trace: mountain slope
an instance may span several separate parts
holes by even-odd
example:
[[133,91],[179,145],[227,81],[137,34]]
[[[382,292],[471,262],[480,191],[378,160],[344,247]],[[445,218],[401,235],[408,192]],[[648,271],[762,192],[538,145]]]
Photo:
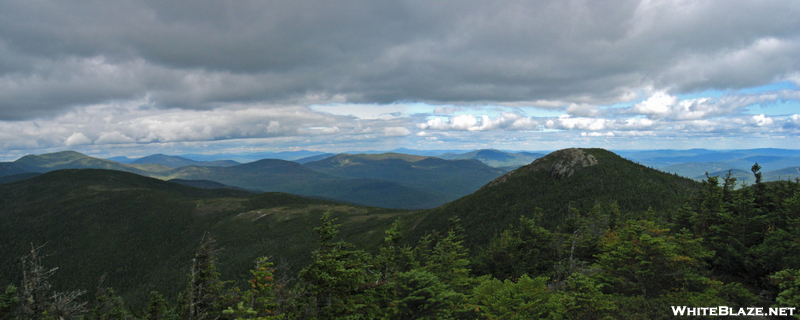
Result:
[[60,152],[38,155],[27,155],[13,162],[16,167],[21,169],[25,172],[47,172],[64,169],[104,169],[131,172],[142,175],[148,175],[152,172],[157,171],[163,171],[166,167],[159,168],[153,165],[146,167],[135,165],[124,164],[109,160],[91,157],[74,151],[62,151]]
[[435,205],[440,205],[471,193],[481,186],[504,173],[502,170],[496,169],[474,160],[445,160],[439,158],[391,153],[382,154],[341,154],[318,161],[306,163],[305,166],[316,171],[343,178],[370,178],[391,181],[427,193],[441,196],[440,202]]
[[156,154],[154,155],[146,156],[135,160],[130,164],[158,164],[169,167],[174,168],[193,165],[202,166],[231,166],[241,164],[231,160],[201,161],[196,161],[177,156],[172,156],[161,154]]
[[310,169],[300,164],[291,161],[272,159],[264,159],[259,161],[228,167],[210,167],[190,166],[178,168],[165,174],[167,179],[208,180],[217,182],[230,186],[266,192],[273,191],[284,192],[301,195],[324,197],[346,202],[372,206],[413,209],[418,208],[430,208],[445,202],[442,197],[434,194],[402,185],[396,182],[373,178],[369,179],[356,177],[336,177]]
[[206,190],[199,189],[119,171],[86,169],[53,171],[31,179],[0,185],[0,277],[6,283],[19,283],[21,274],[17,260],[31,245],[47,244],[42,252],[53,254],[43,262],[49,267],[60,267],[53,279],[56,290],[79,289],[94,290],[101,275],[106,274],[106,285],[114,287],[134,309],[140,310],[150,290],[158,290],[172,299],[184,288],[191,257],[204,233],[210,232],[225,250],[221,252],[219,268],[225,278],[234,279],[247,276],[253,260],[260,255],[286,259],[298,269],[306,264],[316,243],[314,229],[322,212],[330,209],[342,225],[340,236],[367,248],[374,248],[383,238],[383,230],[406,211],[358,207],[330,201],[306,198],[280,193],[253,194],[229,189]]
[[[29,172],[48,172],[61,169],[106,169],[129,172],[161,179],[207,180],[233,187],[263,192],[281,192],[335,199],[346,202],[373,206],[399,208],[431,208],[448,201],[441,195],[415,189],[396,182],[370,178],[341,178],[313,171],[297,163],[285,160],[267,159],[238,165],[224,166],[195,165],[176,168],[154,163],[123,164],[108,160],[95,158],[71,151],[39,155],[29,155],[11,163],[4,163],[0,168],[0,173],[13,174]],[[169,164],[174,158],[168,156],[155,158],[165,160]]]
[[484,149],[460,154],[446,154],[441,156],[441,158],[453,160],[460,159],[474,159],[492,167],[499,168],[516,168],[528,164],[538,158],[544,156],[544,154],[532,153],[526,152],[512,153],[491,149]]
[[526,215],[531,217],[537,207],[543,210],[543,222],[547,228],[557,228],[568,215],[571,208],[584,211],[595,205],[616,202],[623,213],[638,215],[650,208],[657,210],[673,210],[696,188],[698,183],[689,179],[665,173],[639,165],[604,149],[564,149],[552,153],[516,170],[499,177],[472,194],[430,211],[420,218],[413,234],[417,235],[421,232],[443,226],[450,217],[459,216],[470,237],[469,242],[472,246],[486,244],[495,232],[517,222],[520,216]]

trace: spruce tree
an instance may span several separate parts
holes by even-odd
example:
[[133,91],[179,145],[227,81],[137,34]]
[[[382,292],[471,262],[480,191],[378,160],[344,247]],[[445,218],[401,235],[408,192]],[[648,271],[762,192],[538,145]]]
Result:
[[219,278],[219,273],[216,268],[218,251],[215,239],[207,234],[203,238],[197,252],[192,260],[192,264],[189,275],[189,282],[185,290],[181,296],[181,308],[182,314],[185,319],[191,320],[214,319],[222,310],[221,298],[223,293],[224,283]]

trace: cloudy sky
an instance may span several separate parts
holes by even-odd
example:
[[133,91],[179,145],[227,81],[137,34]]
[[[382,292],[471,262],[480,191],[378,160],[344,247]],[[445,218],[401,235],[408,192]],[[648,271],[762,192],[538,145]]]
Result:
[[306,149],[324,151],[414,149],[464,149],[551,150],[568,147],[600,147],[612,149],[705,148],[722,149],[768,147],[800,149],[800,1],[714,1],[567,1],[373,1],[240,0],[190,1],[90,1],[8,0],[0,2],[0,160],[13,160],[22,155],[71,149],[99,156],[198,153],[239,153]]

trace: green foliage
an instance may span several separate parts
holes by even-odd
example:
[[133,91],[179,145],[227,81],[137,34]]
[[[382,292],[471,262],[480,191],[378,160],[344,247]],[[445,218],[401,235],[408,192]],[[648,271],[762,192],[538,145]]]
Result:
[[597,283],[592,279],[581,273],[574,273],[567,279],[566,284],[551,300],[555,301],[559,307],[557,312],[562,315],[564,319],[614,319],[615,312],[617,308],[608,297],[601,292],[602,285]]
[[18,294],[18,290],[16,286],[10,284],[6,288],[4,293],[0,297],[0,319],[6,319],[11,317],[13,312],[17,306],[19,302]]
[[469,252],[463,247],[464,232],[459,223],[459,219],[455,217],[450,219],[449,223],[451,226],[447,233],[443,236],[436,232],[425,236],[421,238],[415,250],[416,259],[419,261],[419,268],[436,276],[444,283],[450,286],[459,292],[465,292],[471,285],[470,271],[469,266],[470,262],[467,258]]
[[320,220],[322,226],[315,228],[319,237],[319,248],[313,252],[311,263],[299,273],[299,278],[308,283],[309,304],[318,316],[322,318],[331,318],[346,317],[354,319],[359,318],[366,318],[366,314],[373,312],[369,294],[373,287],[371,283],[376,278],[374,274],[368,273],[368,269],[372,267],[369,263],[370,259],[368,254],[360,250],[355,250],[352,245],[343,241],[331,242],[338,232],[338,225],[334,225],[335,219],[330,218],[330,212],[325,212]]
[[425,271],[416,269],[406,272],[398,273],[395,278],[394,298],[389,307],[391,319],[446,319],[450,317],[450,311],[457,302],[463,299],[461,294],[455,292],[447,285],[441,282],[437,276],[432,273]]
[[714,255],[702,246],[701,240],[684,233],[668,234],[669,230],[647,220],[634,221],[630,220],[624,226],[607,234],[602,243],[602,253],[598,255],[597,266],[604,270],[598,276],[606,283],[612,291],[627,294],[638,294],[646,298],[660,295],[668,292],[675,288],[691,291],[703,290],[709,279],[701,275],[705,264],[704,259]]
[[241,301],[236,305],[236,309],[229,307],[222,313],[233,316],[237,319],[257,319],[261,320],[274,319],[282,319],[284,315],[277,313],[278,305],[275,295],[276,285],[272,269],[273,263],[269,262],[267,257],[261,257],[256,260],[255,268],[251,271],[252,277],[249,282],[251,288],[243,293],[241,297]]
[[225,282],[221,281],[216,267],[218,250],[216,246],[216,241],[210,236],[205,235],[192,261],[192,265],[188,277],[188,284],[185,290],[182,294],[179,299],[182,317],[192,320],[197,319],[204,319],[214,314],[220,313],[225,307],[223,304],[222,298],[224,291]]
[[253,194],[228,190],[207,190],[192,188],[128,173],[104,170],[62,170],[47,173],[36,178],[0,186],[0,254],[0,278],[19,286],[22,278],[17,259],[25,254],[31,243],[48,243],[48,261],[58,261],[59,276],[50,279],[55,288],[87,288],[94,297],[98,278],[104,274],[108,275],[106,285],[115,288],[132,311],[146,309],[150,291],[157,290],[172,304],[185,286],[186,261],[193,259],[197,245],[206,231],[215,234],[220,246],[227,249],[219,253],[219,260],[226,262],[217,266],[222,278],[233,280],[240,286],[249,278],[254,257],[272,255],[292,265],[291,273],[295,274],[310,261],[310,253],[316,246],[316,240],[308,225],[315,223],[323,212],[329,209],[342,223],[340,235],[367,250],[377,250],[384,230],[398,217],[406,215],[408,211],[362,207],[280,193]]
[[[800,306],[800,270],[796,269],[786,269],[772,275],[769,277],[772,282],[777,285],[780,291],[776,298],[774,307],[795,307]],[[796,310],[794,317],[800,319],[800,314]]]
[[178,318],[178,315],[169,306],[167,302],[159,292],[155,291],[151,291],[149,303],[148,303],[143,320],[173,320]]
[[87,319],[92,320],[122,320],[133,319],[124,306],[123,300],[117,296],[115,290],[112,288],[104,288],[98,291],[96,299],[97,306],[93,310],[88,316]]
[[523,216],[518,223],[503,231],[492,240],[488,247],[483,249],[475,258],[474,274],[491,274],[494,278],[501,279],[518,278],[524,274],[535,275],[549,275],[556,259],[556,251],[553,247],[554,236],[551,232],[538,225],[534,219],[530,219]]
[[481,317],[487,319],[534,319],[556,317],[561,310],[558,301],[554,300],[554,293],[547,288],[548,277],[531,278],[523,274],[516,282],[508,279],[502,281],[492,278],[486,279],[474,288],[471,300]]

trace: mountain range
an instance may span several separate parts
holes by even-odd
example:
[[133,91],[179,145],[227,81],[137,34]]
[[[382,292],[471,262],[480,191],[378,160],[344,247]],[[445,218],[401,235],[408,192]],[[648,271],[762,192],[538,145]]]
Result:
[[156,155],[145,157],[128,164],[87,156],[71,150],[43,155],[29,155],[12,162],[0,163],[0,176],[9,176],[8,181],[15,181],[24,176],[18,174],[42,173],[63,169],[105,169],[129,172],[160,179],[203,180],[211,181],[228,186],[261,192],[286,192],[372,206],[396,208],[432,208],[473,192],[487,182],[503,174],[504,170],[493,168],[475,160],[445,160],[427,156],[371,155],[339,155],[337,159],[350,159],[355,166],[335,166],[332,161],[318,160],[304,164],[278,159],[267,159],[241,164],[230,161],[198,162],[179,157]]
[[[303,189],[302,182],[325,182],[334,195],[357,188],[367,197],[388,196],[396,180],[405,182],[430,176],[450,180],[450,184],[466,184],[474,172],[484,170],[486,182],[478,190],[439,207],[415,211],[377,208],[279,193],[254,193],[229,188],[203,189],[172,182],[114,170],[82,169],[54,169],[82,164],[112,164],[72,153],[46,156],[49,162],[33,157],[24,159],[25,168],[53,169],[32,178],[0,185],[0,250],[0,278],[18,282],[20,275],[15,261],[33,244],[47,244],[46,250],[54,253],[46,262],[68,276],[55,284],[61,287],[92,289],[104,273],[107,285],[117,289],[125,299],[138,307],[152,289],[174,298],[180,290],[194,249],[206,232],[213,234],[224,249],[220,256],[220,271],[226,278],[244,279],[255,257],[264,255],[287,260],[295,270],[308,263],[316,238],[312,230],[323,212],[330,210],[341,225],[339,237],[368,250],[376,250],[393,221],[400,219],[408,243],[432,231],[445,231],[450,218],[458,216],[467,232],[466,244],[472,248],[486,245],[492,236],[525,216],[541,211],[547,228],[555,229],[572,215],[591,210],[596,205],[614,205],[626,217],[642,216],[649,208],[665,212],[675,209],[699,184],[695,181],[642,166],[602,149],[566,149],[552,153],[516,170],[504,174],[475,160],[452,160],[397,154],[358,155],[339,155],[309,164],[323,173],[293,162],[271,159],[227,167],[188,166],[161,172],[166,175],[216,178],[199,184],[208,186],[230,177],[250,178],[239,184],[252,186],[281,185]],[[382,173],[381,180],[357,177],[369,171]],[[410,198],[395,197],[412,203],[421,195],[412,194]],[[142,170],[136,165],[116,164],[122,168]],[[403,167],[392,176],[385,167]],[[278,173],[269,175],[253,174],[268,171]],[[456,172],[452,176],[435,172]]]

